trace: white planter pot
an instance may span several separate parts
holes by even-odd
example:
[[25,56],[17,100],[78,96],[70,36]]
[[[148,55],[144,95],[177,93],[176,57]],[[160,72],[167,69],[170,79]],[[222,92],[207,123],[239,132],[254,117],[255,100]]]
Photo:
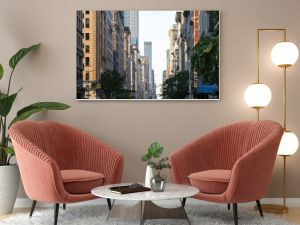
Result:
[[13,209],[16,199],[19,183],[20,176],[18,166],[16,165],[9,165],[7,166],[0,166],[0,215],[3,215],[11,213]]
[[145,179],[145,187],[147,187],[151,188],[151,183],[150,181],[153,176],[153,171],[151,167],[152,166],[147,166],[146,170]]

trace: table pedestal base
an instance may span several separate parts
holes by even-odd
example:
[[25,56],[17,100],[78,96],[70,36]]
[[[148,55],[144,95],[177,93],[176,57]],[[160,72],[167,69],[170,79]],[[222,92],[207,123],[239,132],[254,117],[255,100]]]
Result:
[[183,205],[179,207],[175,208],[164,208],[157,205],[151,201],[140,201],[140,202],[133,206],[125,207],[127,206],[117,206],[113,204],[111,209],[107,218],[107,220],[110,218],[123,218],[135,219],[139,220],[141,225],[143,225],[145,221],[145,220],[160,219],[186,219],[189,225],[191,225],[191,224],[185,210]]

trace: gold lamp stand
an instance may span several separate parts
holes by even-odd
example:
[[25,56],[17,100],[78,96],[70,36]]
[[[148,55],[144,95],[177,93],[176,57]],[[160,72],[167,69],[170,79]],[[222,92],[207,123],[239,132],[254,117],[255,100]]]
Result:
[[[283,205],[271,204],[263,204],[261,205],[263,212],[278,214],[284,214],[288,212],[289,210],[287,206],[286,205],[286,160],[287,156],[285,155],[281,155],[283,158],[283,180],[282,184],[283,196]],[[256,211],[257,210],[257,206],[255,206]]]
[[[261,205],[263,212],[265,212],[277,214],[283,214],[288,212],[288,208],[286,205],[286,160],[287,156],[285,155],[281,155],[283,158],[283,180],[282,184],[283,198],[283,205],[271,204],[263,204]],[[286,29],[257,29],[257,69],[258,81],[259,79],[259,56],[260,36],[260,32],[275,32],[280,31],[278,32],[283,32],[283,40],[286,41]],[[284,67],[284,129],[286,129],[286,67]],[[259,120],[259,109],[261,108],[256,108],[257,110],[257,120]],[[256,205],[254,209],[258,210]]]

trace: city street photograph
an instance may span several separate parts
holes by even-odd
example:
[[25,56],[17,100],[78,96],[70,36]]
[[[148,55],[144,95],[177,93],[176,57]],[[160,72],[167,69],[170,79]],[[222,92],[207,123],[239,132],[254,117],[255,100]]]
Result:
[[193,10],[189,11],[127,11],[77,10],[76,15],[77,22],[76,31],[77,40],[76,49],[77,72],[76,77],[76,99],[81,100],[218,100],[220,87],[220,72],[219,68],[220,54],[220,37],[219,33],[220,25],[220,11]]

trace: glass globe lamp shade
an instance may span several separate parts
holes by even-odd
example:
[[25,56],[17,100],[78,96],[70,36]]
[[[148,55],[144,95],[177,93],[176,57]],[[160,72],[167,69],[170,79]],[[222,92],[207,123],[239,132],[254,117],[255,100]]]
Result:
[[272,61],[276,66],[283,67],[287,67],[291,66],[295,64],[299,56],[299,52],[297,47],[294,43],[290,42],[279,42],[281,43],[277,43],[273,48],[271,52],[271,57]]
[[277,154],[279,155],[288,156],[293,155],[297,151],[299,146],[299,142],[297,137],[293,132],[289,131],[285,131],[282,137]]
[[266,107],[270,102],[272,96],[270,88],[266,85],[261,83],[256,83],[247,87],[246,91],[245,89],[244,98],[246,103],[249,107],[258,109]]

